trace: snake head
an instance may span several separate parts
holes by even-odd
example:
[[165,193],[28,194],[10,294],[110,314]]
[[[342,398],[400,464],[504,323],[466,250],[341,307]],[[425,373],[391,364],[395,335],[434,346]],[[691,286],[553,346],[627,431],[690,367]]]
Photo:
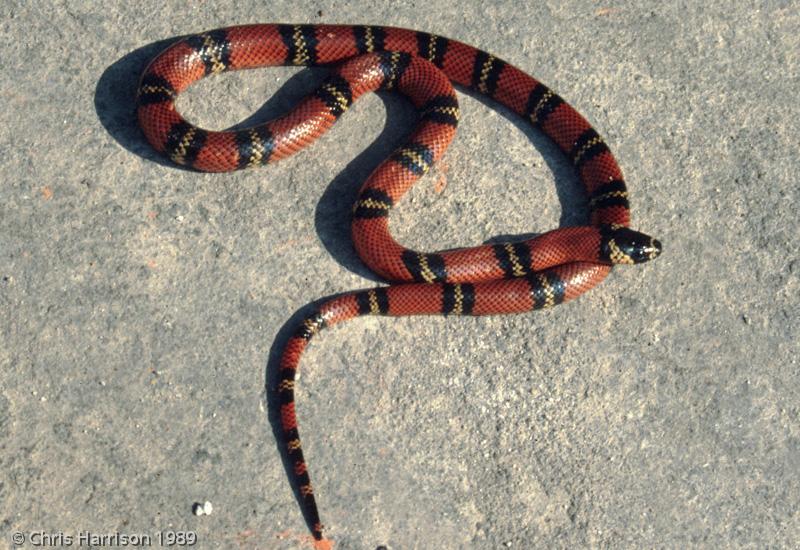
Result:
[[635,264],[642,263],[655,258],[662,252],[662,246],[660,241],[644,234],[619,225],[605,225],[601,227],[600,259],[611,264]]

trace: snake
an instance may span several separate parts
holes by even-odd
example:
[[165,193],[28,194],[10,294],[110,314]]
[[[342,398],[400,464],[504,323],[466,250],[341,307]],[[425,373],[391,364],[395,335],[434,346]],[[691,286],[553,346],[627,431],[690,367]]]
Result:
[[[392,90],[406,97],[417,110],[416,124],[403,143],[376,167],[361,187],[352,210],[351,232],[354,248],[365,264],[390,284],[365,290],[352,291],[324,300],[304,317],[282,348],[275,387],[288,474],[314,541],[323,541],[323,528],[299,435],[295,403],[295,376],[303,353],[312,337],[323,329],[359,316],[460,315],[511,314],[552,307],[573,299],[601,283],[616,264],[637,264],[658,257],[663,247],[658,240],[630,228],[630,205],[625,179],[607,144],[586,119],[549,87],[502,59],[466,44],[434,34],[396,27],[355,25],[253,24],[216,29],[178,39],[148,63],[138,83],[136,115],[147,142],[175,163],[202,172],[226,172],[269,164],[298,152],[325,133],[359,97],[371,91]],[[440,159],[452,140],[461,115],[454,84],[500,104],[546,134],[571,161],[588,199],[588,225],[561,227],[529,238],[436,252],[419,252],[399,244],[389,232],[389,214],[411,187]],[[227,71],[280,65],[330,67],[326,80],[285,115],[266,123],[225,131],[208,131],[188,122],[174,106],[178,95],[199,79]]]

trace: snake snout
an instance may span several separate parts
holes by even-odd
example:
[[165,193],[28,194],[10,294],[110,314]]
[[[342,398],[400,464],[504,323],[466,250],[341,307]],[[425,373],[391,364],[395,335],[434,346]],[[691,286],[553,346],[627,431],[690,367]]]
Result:
[[637,264],[651,260],[659,256],[662,250],[662,246],[659,240],[625,227],[616,227],[608,226],[601,230],[601,258],[613,264]]

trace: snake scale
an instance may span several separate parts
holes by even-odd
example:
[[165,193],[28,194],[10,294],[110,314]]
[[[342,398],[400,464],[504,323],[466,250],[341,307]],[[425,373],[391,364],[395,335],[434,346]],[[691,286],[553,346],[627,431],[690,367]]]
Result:
[[[507,314],[551,307],[575,298],[601,282],[616,264],[635,264],[654,258],[662,251],[659,241],[628,228],[630,217],[628,194],[621,170],[605,142],[576,110],[542,83],[499,58],[458,41],[423,32],[380,26],[260,24],[217,29],[180,39],[152,60],[142,75],[137,94],[137,117],[149,143],[176,163],[201,171],[226,172],[273,162],[297,152],[327,131],[358,97],[370,91],[392,89],[407,97],[418,110],[418,124],[400,147],[382,162],[364,183],[352,210],[352,237],[355,249],[366,265],[392,285],[343,294],[322,303],[290,336],[281,356],[277,390],[285,447],[295,487],[314,540],[324,540],[315,497],[299,438],[294,399],[295,373],[307,342],[322,329],[361,315],[472,315]],[[589,226],[559,228],[526,240],[430,253],[408,249],[394,240],[389,231],[388,214],[410,188],[441,157],[454,136],[460,113],[453,84],[461,85],[500,103],[543,131],[573,163],[589,200]],[[233,131],[206,131],[186,121],[175,108],[176,97],[194,81],[224,71],[277,65],[331,66],[327,80],[285,116],[263,124]]]

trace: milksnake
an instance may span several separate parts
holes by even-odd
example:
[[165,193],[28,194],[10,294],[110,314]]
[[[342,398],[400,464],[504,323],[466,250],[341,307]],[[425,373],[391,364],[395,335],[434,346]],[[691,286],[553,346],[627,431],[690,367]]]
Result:
[[[260,24],[217,29],[181,39],[157,56],[142,73],[137,95],[137,119],[149,143],[176,163],[201,171],[224,172],[270,163],[293,154],[323,134],[364,92],[391,88],[408,97],[419,112],[418,124],[404,143],[376,168],[362,187],[352,211],[352,239],[361,260],[392,285],[340,295],[325,302],[302,322],[287,342],[280,361],[277,391],[287,454],[303,511],[315,540],[323,540],[321,523],[298,433],[294,399],[295,375],[301,355],[311,338],[323,328],[362,315],[400,316],[426,314],[461,315],[507,314],[550,307],[575,298],[601,282],[616,264],[639,263],[656,257],[662,251],[659,241],[629,229],[629,198],[620,168],[602,138],[577,111],[542,83],[499,58],[465,44],[436,35],[399,28],[367,26]],[[528,240],[429,253],[411,250],[396,242],[389,233],[388,214],[413,184],[441,157],[454,135],[460,114],[453,82],[495,100],[543,131],[572,160],[589,199],[589,226],[559,228]],[[208,75],[225,71],[277,65],[332,66],[329,78],[287,115],[267,123],[235,131],[206,131],[187,122],[175,109],[175,98],[192,83]]]

